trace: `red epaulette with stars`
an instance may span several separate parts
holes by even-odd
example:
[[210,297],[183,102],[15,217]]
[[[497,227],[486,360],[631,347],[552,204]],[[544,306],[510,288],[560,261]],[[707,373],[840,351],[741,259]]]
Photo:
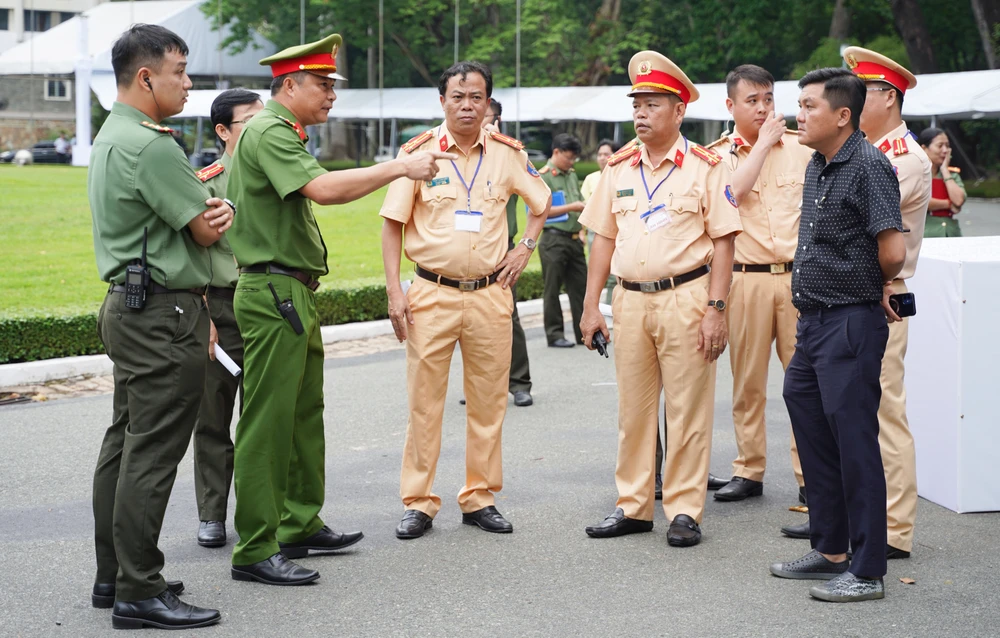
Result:
[[609,167],[615,165],[631,157],[636,156],[637,158],[641,150],[641,144],[637,137],[626,144],[609,158],[608,163]]
[[278,116],[281,121],[292,127],[295,132],[299,136],[300,140],[304,142],[308,140],[308,136],[305,131],[303,127],[298,123],[281,116]]
[[401,149],[408,154],[410,154],[423,144],[432,138],[434,134],[432,130],[428,130],[412,138],[401,146]]
[[705,161],[711,166],[715,166],[722,161],[722,156],[717,153],[716,151],[709,149],[697,144],[693,144],[690,149],[691,153]]
[[147,121],[142,121],[141,125],[152,130],[162,133],[167,133],[172,134],[176,131],[168,127],[152,123]]
[[894,156],[902,155],[908,153],[908,148],[904,137],[900,137],[893,140],[892,145]]
[[524,144],[516,139],[505,135],[496,131],[490,131],[489,134],[490,138],[513,148],[518,151],[524,150]]
[[195,172],[195,174],[202,182],[206,182],[212,178],[224,173],[224,168],[220,161]]

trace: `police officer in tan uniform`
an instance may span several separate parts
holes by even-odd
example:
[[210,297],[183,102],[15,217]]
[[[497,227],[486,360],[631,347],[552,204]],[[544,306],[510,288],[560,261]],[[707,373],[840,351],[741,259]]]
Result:
[[673,547],[699,544],[709,470],[715,382],[715,361],[728,344],[724,311],[732,273],[733,239],[741,230],[736,199],[729,184],[730,170],[717,153],[690,142],[679,132],[688,103],[698,98],[698,90],[674,63],[656,51],[637,52],[629,64],[634,122],[638,138],[613,156],[581,218],[581,223],[596,233],[591,256],[582,329],[586,345],[592,349],[595,332],[610,337],[598,304],[609,270],[619,278],[613,298],[620,431],[616,479],[619,495],[615,511],[600,524],[585,529],[591,537],[609,537],[651,530],[654,504],[655,448],[661,386],[664,390],[667,418],[666,463],[664,474],[663,508],[671,524],[666,538]]
[[[529,258],[550,209],[550,191],[531,164],[520,142],[496,132],[488,132],[480,128],[492,94],[492,74],[484,64],[462,61],[443,72],[438,88],[446,121],[403,145],[401,156],[427,148],[454,153],[458,159],[438,161],[440,173],[429,181],[399,179],[391,184],[380,213],[385,218],[382,238],[390,317],[398,340],[406,340],[409,417],[402,464],[400,494],[405,510],[395,535],[402,540],[422,537],[441,507],[441,499],[432,490],[441,444],[442,417],[452,354],[456,343],[461,344],[467,414],[466,481],[458,496],[463,523],[496,533],[512,533],[513,527],[494,506],[494,494],[502,488],[501,430],[507,404],[511,352],[513,297],[507,288],[515,284]],[[516,192],[531,210],[521,243],[508,252],[506,203]],[[406,256],[416,264],[416,279],[405,295],[401,289],[399,275],[404,226]]]

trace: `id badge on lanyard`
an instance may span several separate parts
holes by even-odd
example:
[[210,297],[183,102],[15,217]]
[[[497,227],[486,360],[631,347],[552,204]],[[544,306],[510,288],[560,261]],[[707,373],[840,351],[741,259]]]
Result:
[[450,160],[455,171],[467,193],[467,207],[463,210],[459,210],[455,211],[455,231],[480,233],[483,216],[483,212],[472,210],[471,201],[471,193],[482,164],[483,158],[483,153],[481,148],[479,159],[471,182],[466,183],[465,179],[454,160]]
[[[643,220],[648,231],[652,232],[669,224],[672,223],[673,219],[663,203],[654,206],[652,202],[653,197],[657,191],[669,178],[677,167],[676,162],[671,168],[665,177],[650,192],[645,176],[643,165],[640,162],[640,172],[650,208],[639,217]],[[688,149],[688,143],[685,137],[685,154]]]

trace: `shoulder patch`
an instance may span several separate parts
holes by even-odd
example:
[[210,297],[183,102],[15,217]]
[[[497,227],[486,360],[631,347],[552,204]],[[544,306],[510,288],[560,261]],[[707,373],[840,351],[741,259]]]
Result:
[[290,120],[284,117],[279,115],[278,118],[292,128],[303,142],[307,141],[309,139],[303,127],[298,123]]
[[958,174],[961,172],[959,167],[957,167],[949,166],[948,168],[949,172],[953,173]]
[[729,136],[723,136],[711,143],[704,147],[707,149],[711,149],[724,143],[729,142]]
[[516,139],[505,135],[496,131],[490,131],[489,134],[490,138],[513,148],[518,151],[524,150],[524,144]]
[[608,161],[608,165],[611,166],[615,165],[633,156],[637,156],[641,151],[641,143],[637,138],[635,138],[626,144],[618,151],[611,156]]
[[893,140],[892,144],[892,148],[894,156],[902,155],[908,153],[908,149],[905,137],[901,137]]
[[151,123],[152,122],[144,121],[140,124],[149,129],[162,133],[167,133],[172,134],[176,131],[168,127]]
[[218,176],[224,172],[224,168],[221,162],[217,162],[194,173],[202,182],[206,182],[214,177]]
[[410,154],[423,144],[432,138],[434,134],[430,129],[412,138],[401,146],[401,149],[408,154]]
[[709,149],[697,144],[693,144],[690,149],[692,154],[707,162],[710,166],[714,166],[721,162],[722,158],[716,151]]

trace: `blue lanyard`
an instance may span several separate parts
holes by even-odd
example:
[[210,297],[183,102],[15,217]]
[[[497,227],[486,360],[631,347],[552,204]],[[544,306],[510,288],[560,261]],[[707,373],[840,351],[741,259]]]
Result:
[[[652,199],[657,191],[669,178],[677,167],[675,163],[666,176],[656,186],[652,191],[650,191],[645,176],[643,164],[640,161],[640,171],[644,187],[650,207],[652,207]],[[684,152],[686,156],[688,149],[688,141],[684,136],[685,146]]]
[[[481,150],[478,162],[471,182],[466,183],[465,179],[454,160],[450,160],[451,163],[456,173],[467,193],[467,210],[471,212],[471,193],[483,161],[483,148]],[[440,126],[439,128],[438,134],[440,134]]]

